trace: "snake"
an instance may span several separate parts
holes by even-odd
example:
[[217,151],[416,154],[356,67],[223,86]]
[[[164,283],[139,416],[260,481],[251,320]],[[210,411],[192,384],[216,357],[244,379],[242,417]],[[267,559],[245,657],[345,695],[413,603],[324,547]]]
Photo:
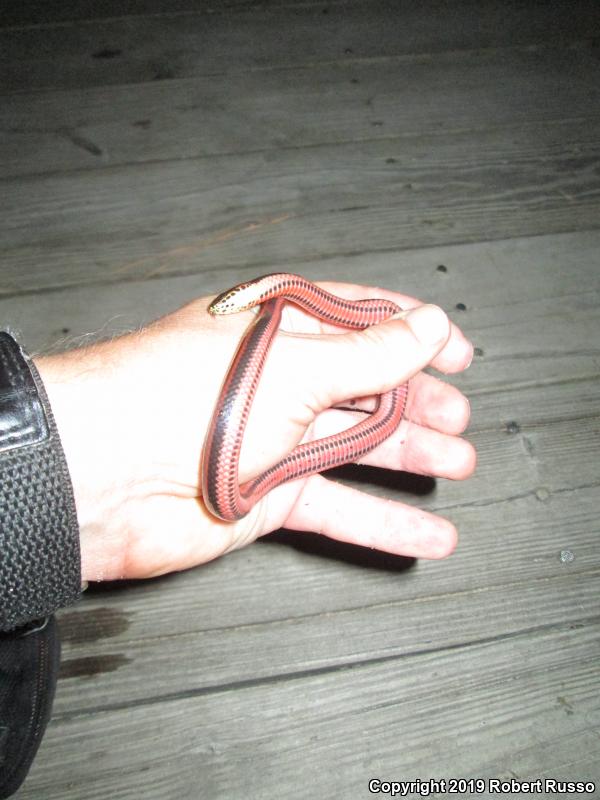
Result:
[[238,285],[219,294],[209,305],[208,310],[213,317],[237,313],[257,307],[254,318],[239,343],[222,385],[207,432],[202,454],[202,498],[209,512],[219,519],[232,522],[243,518],[264,496],[282,483],[306,477],[343,464],[355,462],[379,445],[397,429],[404,415],[408,388],[407,383],[376,396],[376,408],[355,425],[337,434],[300,444],[281,460],[257,476],[239,485],[238,466],[245,427],[268,353],[279,328],[285,302],[292,303],[321,320],[349,329],[364,329],[393,317],[403,310],[389,299],[371,299],[349,300],[330,293],[303,277],[289,273],[273,273]]

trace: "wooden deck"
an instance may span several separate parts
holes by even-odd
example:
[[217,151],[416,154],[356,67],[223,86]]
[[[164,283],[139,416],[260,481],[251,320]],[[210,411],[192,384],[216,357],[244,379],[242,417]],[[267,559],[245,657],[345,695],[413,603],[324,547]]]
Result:
[[449,516],[460,529],[460,547],[446,562],[414,562],[283,531],[201,568],[151,581],[91,587],[79,605],[61,615],[65,654],[52,721],[20,800],[171,798],[368,798],[368,779],[494,778],[600,780],[600,5],[593,0],[566,2],[302,0],[5,2],[0,40],[0,143],[1,215],[0,318],[34,350],[57,348],[131,328],[198,296],[283,266],[313,278],[355,279],[401,290],[443,305],[479,347],[472,368],[454,381],[472,400],[473,420],[467,435],[480,453],[477,473],[463,484],[344,470],[341,477]]

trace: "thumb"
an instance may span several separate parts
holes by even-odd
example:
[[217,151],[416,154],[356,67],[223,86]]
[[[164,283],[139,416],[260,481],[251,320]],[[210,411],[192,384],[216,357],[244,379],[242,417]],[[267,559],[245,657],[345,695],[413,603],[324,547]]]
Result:
[[407,311],[402,311],[387,321],[363,330],[319,337],[312,355],[318,367],[321,400],[324,408],[351,398],[379,394],[403,383],[430,363],[444,346],[450,336],[450,322],[443,310],[437,306],[426,304]]

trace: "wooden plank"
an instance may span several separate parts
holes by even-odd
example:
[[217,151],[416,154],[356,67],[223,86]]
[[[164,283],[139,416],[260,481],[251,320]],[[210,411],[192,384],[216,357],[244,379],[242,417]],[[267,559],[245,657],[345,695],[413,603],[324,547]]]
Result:
[[[13,28],[43,26],[63,26],[75,23],[93,23],[99,21],[117,19],[130,16],[139,17],[149,16],[164,17],[183,15],[187,16],[225,14],[231,17],[240,12],[255,10],[258,14],[287,7],[293,14],[295,9],[300,9],[317,5],[322,9],[324,5],[316,0],[221,0],[217,3],[207,0],[131,0],[105,0],[100,4],[91,0],[71,0],[68,4],[55,0],[6,0],[3,4],[3,14],[0,20],[0,28]],[[328,14],[331,7],[350,5],[354,0],[328,0],[326,6]],[[356,0],[359,4],[365,0]],[[593,13],[592,5],[589,13]]]
[[[567,127],[562,132],[565,151],[574,136],[571,154],[576,158],[579,135],[589,136],[588,120],[600,105],[600,64],[592,47],[577,44],[570,48],[555,48],[453,52],[413,59],[362,60],[275,71],[242,71],[230,74],[129,85],[8,95],[0,103],[0,150],[3,154],[2,176],[113,166],[119,164],[259,151],[260,169],[268,173],[273,150],[376,139],[386,143],[386,157],[396,158],[395,171],[405,162],[406,137],[417,137],[437,151],[453,133],[511,126],[521,145],[528,134],[530,146],[544,140],[547,127],[569,120],[581,123],[582,131]],[[472,138],[464,156],[476,146]]]
[[[107,607],[67,612],[60,617],[64,643],[59,692],[54,706],[57,715],[134,705],[186,693],[198,693],[258,681],[314,672],[366,661],[443,650],[550,625],[580,621],[582,614],[600,615],[600,603],[597,594],[600,564],[594,570],[577,574],[563,568],[563,577],[534,579],[520,575],[512,582],[491,588],[482,586],[469,591],[455,588],[446,594],[436,594],[440,587],[433,585],[431,596],[425,594],[425,575],[421,576],[422,597],[417,598],[402,597],[401,578],[394,598],[366,599],[360,577],[354,576],[355,607],[307,615],[299,602],[293,617],[259,622],[260,608],[254,607],[253,622],[246,625],[222,625],[203,631],[177,632],[178,621],[169,633],[164,615],[158,630],[143,622],[114,637],[102,637],[102,622],[112,631],[115,620],[132,615],[124,596],[111,614]],[[185,606],[182,597],[179,615],[193,617],[209,613],[212,624],[219,625],[220,610]],[[306,591],[296,576],[289,587]],[[279,604],[279,597],[270,586],[270,597]],[[259,590],[255,606],[267,598]],[[150,613],[156,614],[156,602],[150,601]]]
[[403,657],[398,655],[347,669],[255,683],[207,693],[201,692],[129,709],[55,718],[20,798],[80,798],[83,785],[88,798],[179,797],[367,797],[369,777],[412,779],[419,777],[500,776],[517,761],[525,773],[564,771],[564,778],[597,779],[600,743],[594,731],[600,716],[597,687],[600,625],[587,623],[582,627],[567,625],[489,641],[468,647]]
[[[218,5],[206,0],[169,0],[168,4],[159,0],[105,0],[101,3],[90,0],[72,0],[68,3],[52,0],[4,0],[0,28],[64,25],[75,22],[85,22],[131,16],[156,15],[165,16],[175,14],[203,13],[207,14],[222,13],[232,14],[237,10],[276,4],[276,0],[219,0]],[[304,0],[282,0],[287,6]],[[329,0],[334,3],[340,0]]]
[[306,261],[360,255],[371,264],[377,252],[446,244],[596,228],[600,221],[600,177],[593,171],[600,148],[597,124],[549,127],[532,139],[530,131],[491,131],[438,138],[412,138],[400,143],[368,142],[280,152],[136,166],[13,181],[0,200],[2,237],[0,291],[5,294],[87,283],[101,283],[236,268],[250,275],[285,269],[301,271]]
[[434,54],[450,50],[540,45],[550,43],[561,45],[592,38],[600,32],[600,10],[594,0],[580,0],[577,15],[566,0],[553,3],[551,8],[534,4],[513,4],[510,14],[496,0],[462,0],[460,15],[454,6],[434,0],[425,3],[413,1],[395,5],[384,0],[335,3],[272,4],[241,3],[233,7],[203,4],[197,7],[183,0],[174,5],[158,4],[159,15],[152,14],[151,4],[119,4],[118,8],[95,4],[93,14],[114,18],[75,24],[54,24],[74,14],[70,3],[50,14],[36,7],[34,20],[49,19],[50,25],[0,32],[0,84],[7,93],[52,88],[77,88],[175,79],[336,62],[354,63],[358,59]]

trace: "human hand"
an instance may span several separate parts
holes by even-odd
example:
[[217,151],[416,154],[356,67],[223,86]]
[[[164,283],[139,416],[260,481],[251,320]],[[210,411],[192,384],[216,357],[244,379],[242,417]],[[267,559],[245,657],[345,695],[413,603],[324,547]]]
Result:
[[[138,332],[56,356],[35,359],[49,395],[73,481],[81,533],[83,580],[147,577],[203,563],[278,528],[315,531],[337,539],[409,556],[437,558],[450,554],[456,544],[456,528],[446,520],[405,504],[372,496],[316,475],[277,487],[238,522],[226,523],[212,517],[201,502],[199,468],[204,437],[228,364],[253,312],[215,319],[206,312],[210,298],[198,299]],[[363,331],[348,331],[324,323],[289,304],[263,373],[246,430],[240,460],[240,482],[250,479],[280,459],[298,443],[336,433],[354,424],[374,404],[373,396],[411,379],[405,418],[396,433],[360,461],[374,466],[455,479],[466,478],[475,469],[475,449],[459,436],[469,422],[469,403],[457,389],[420,371],[429,364],[444,373],[458,372],[469,365],[473,347],[437,307],[424,306],[401,320],[391,320]],[[406,309],[419,307],[418,300],[391,292],[351,285],[322,283],[329,292],[349,298],[386,297]],[[358,398],[352,410],[334,407],[351,398]]]

